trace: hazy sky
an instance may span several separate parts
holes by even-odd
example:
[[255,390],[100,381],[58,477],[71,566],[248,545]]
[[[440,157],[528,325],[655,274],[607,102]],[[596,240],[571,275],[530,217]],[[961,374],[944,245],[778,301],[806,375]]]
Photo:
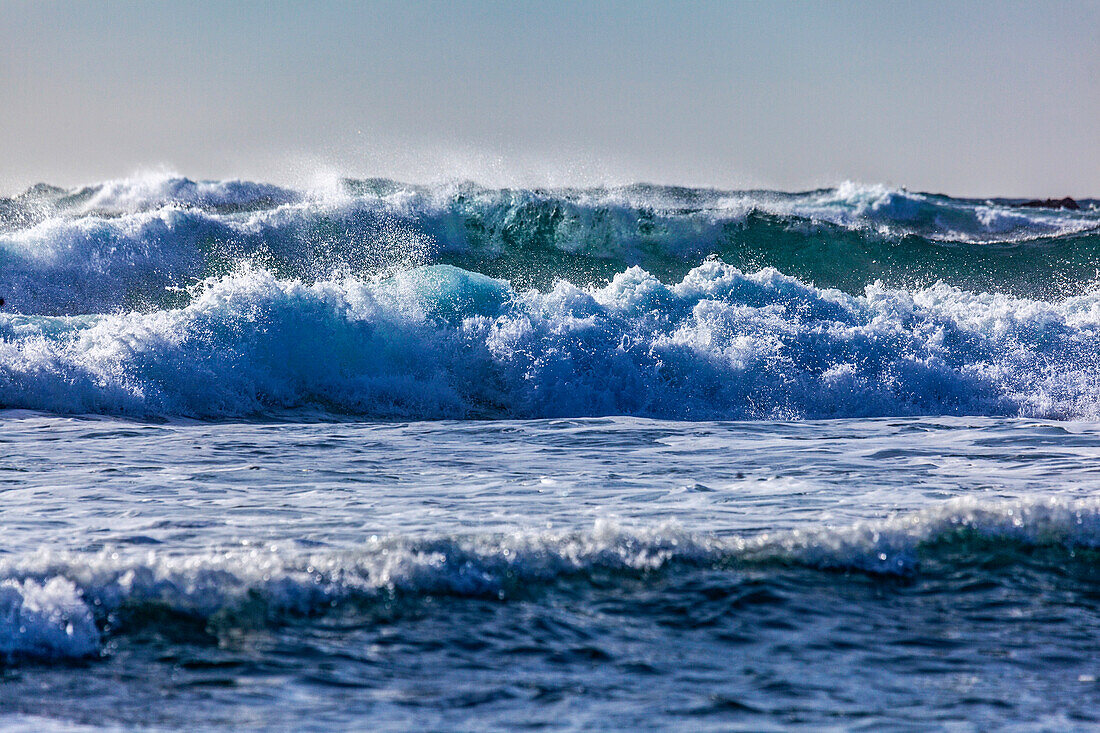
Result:
[[379,175],[416,180],[465,177],[500,185],[645,181],[735,187],[806,188],[851,179],[968,195],[1100,195],[1100,2],[1080,3],[750,3],[451,2],[311,3],[58,3],[0,0],[0,189],[7,192],[40,180],[72,185],[164,167],[192,177],[241,177],[293,182],[320,175]]

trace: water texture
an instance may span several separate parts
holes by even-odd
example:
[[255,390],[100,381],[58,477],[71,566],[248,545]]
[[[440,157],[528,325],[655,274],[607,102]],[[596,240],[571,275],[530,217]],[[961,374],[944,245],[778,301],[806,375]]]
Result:
[[1075,210],[1020,208],[1011,200],[968,200],[855,184],[802,193],[717,191],[648,186],[548,191],[343,180],[312,189],[155,176],[67,190],[41,184],[0,204],[0,487],[4,500],[0,561],[0,724],[13,729],[160,728],[305,729],[903,729],[1088,728],[1100,724],[1100,473],[1100,290],[1096,289],[1100,211],[1092,200]]

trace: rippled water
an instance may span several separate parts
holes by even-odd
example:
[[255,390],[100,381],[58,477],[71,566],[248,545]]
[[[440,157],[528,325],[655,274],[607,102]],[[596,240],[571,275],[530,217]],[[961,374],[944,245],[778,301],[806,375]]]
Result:
[[963,724],[977,728],[1014,723],[1076,728],[1098,724],[1100,611],[1099,429],[1095,424],[983,418],[919,418],[801,422],[667,422],[628,418],[424,423],[152,423],[7,411],[0,436],[0,488],[5,498],[0,621],[7,658],[0,698],[5,723],[35,725],[39,718],[99,726],[311,728],[655,727],[743,728]]

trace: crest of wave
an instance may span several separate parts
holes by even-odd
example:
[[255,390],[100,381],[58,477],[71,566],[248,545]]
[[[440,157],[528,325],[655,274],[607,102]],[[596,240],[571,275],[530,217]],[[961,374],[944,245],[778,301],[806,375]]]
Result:
[[[99,653],[102,627],[120,610],[151,604],[214,624],[277,624],[295,615],[318,613],[347,601],[387,600],[399,595],[477,596],[505,600],[530,587],[597,573],[624,573],[637,577],[671,568],[705,567],[734,572],[781,572],[785,566],[858,571],[884,575],[911,576],[921,573],[921,559],[939,543],[969,535],[991,545],[1062,549],[1066,556],[1078,550],[1100,548],[1100,502],[1043,499],[1000,503],[961,498],[931,509],[838,527],[820,526],[745,537],[722,537],[687,533],[676,526],[631,527],[600,519],[591,529],[569,532],[519,530],[503,534],[430,537],[370,537],[359,547],[343,551],[305,552],[275,544],[249,544],[204,553],[190,554],[104,550],[94,554],[45,551],[0,560],[0,657],[74,658]],[[963,555],[952,561],[982,563],[980,555]]]
[[186,307],[145,313],[57,318],[0,315],[0,381],[3,407],[120,414],[222,417],[308,409],[380,418],[510,417],[521,418],[620,414],[677,419],[783,419],[931,414],[1005,414],[1087,418],[1097,413],[1099,292],[1054,303],[963,291],[943,285],[912,291],[870,286],[862,297],[812,287],[768,269],[750,275],[714,260],[694,269],[679,283],[670,286],[636,267],[623,272],[604,287],[580,288],[563,281],[549,291],[515,291],[507,283],[449,266],[424,267],[376,278],[345,277],[305,283],[253,268],[202,283]]

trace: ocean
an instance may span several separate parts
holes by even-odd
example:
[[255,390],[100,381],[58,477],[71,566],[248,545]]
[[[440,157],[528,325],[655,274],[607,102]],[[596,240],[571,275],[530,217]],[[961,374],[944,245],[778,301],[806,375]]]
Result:
[[336,179],[305,188],[151,175],[68,189],[42,184],[0,201],[0,492],[0,726],[10,729],[484,730],[488,729],[883,730],[1087,729],[1100,724],[1100,201],[1061,210],[855,184],[798,193],[635,186],[546,190]]

